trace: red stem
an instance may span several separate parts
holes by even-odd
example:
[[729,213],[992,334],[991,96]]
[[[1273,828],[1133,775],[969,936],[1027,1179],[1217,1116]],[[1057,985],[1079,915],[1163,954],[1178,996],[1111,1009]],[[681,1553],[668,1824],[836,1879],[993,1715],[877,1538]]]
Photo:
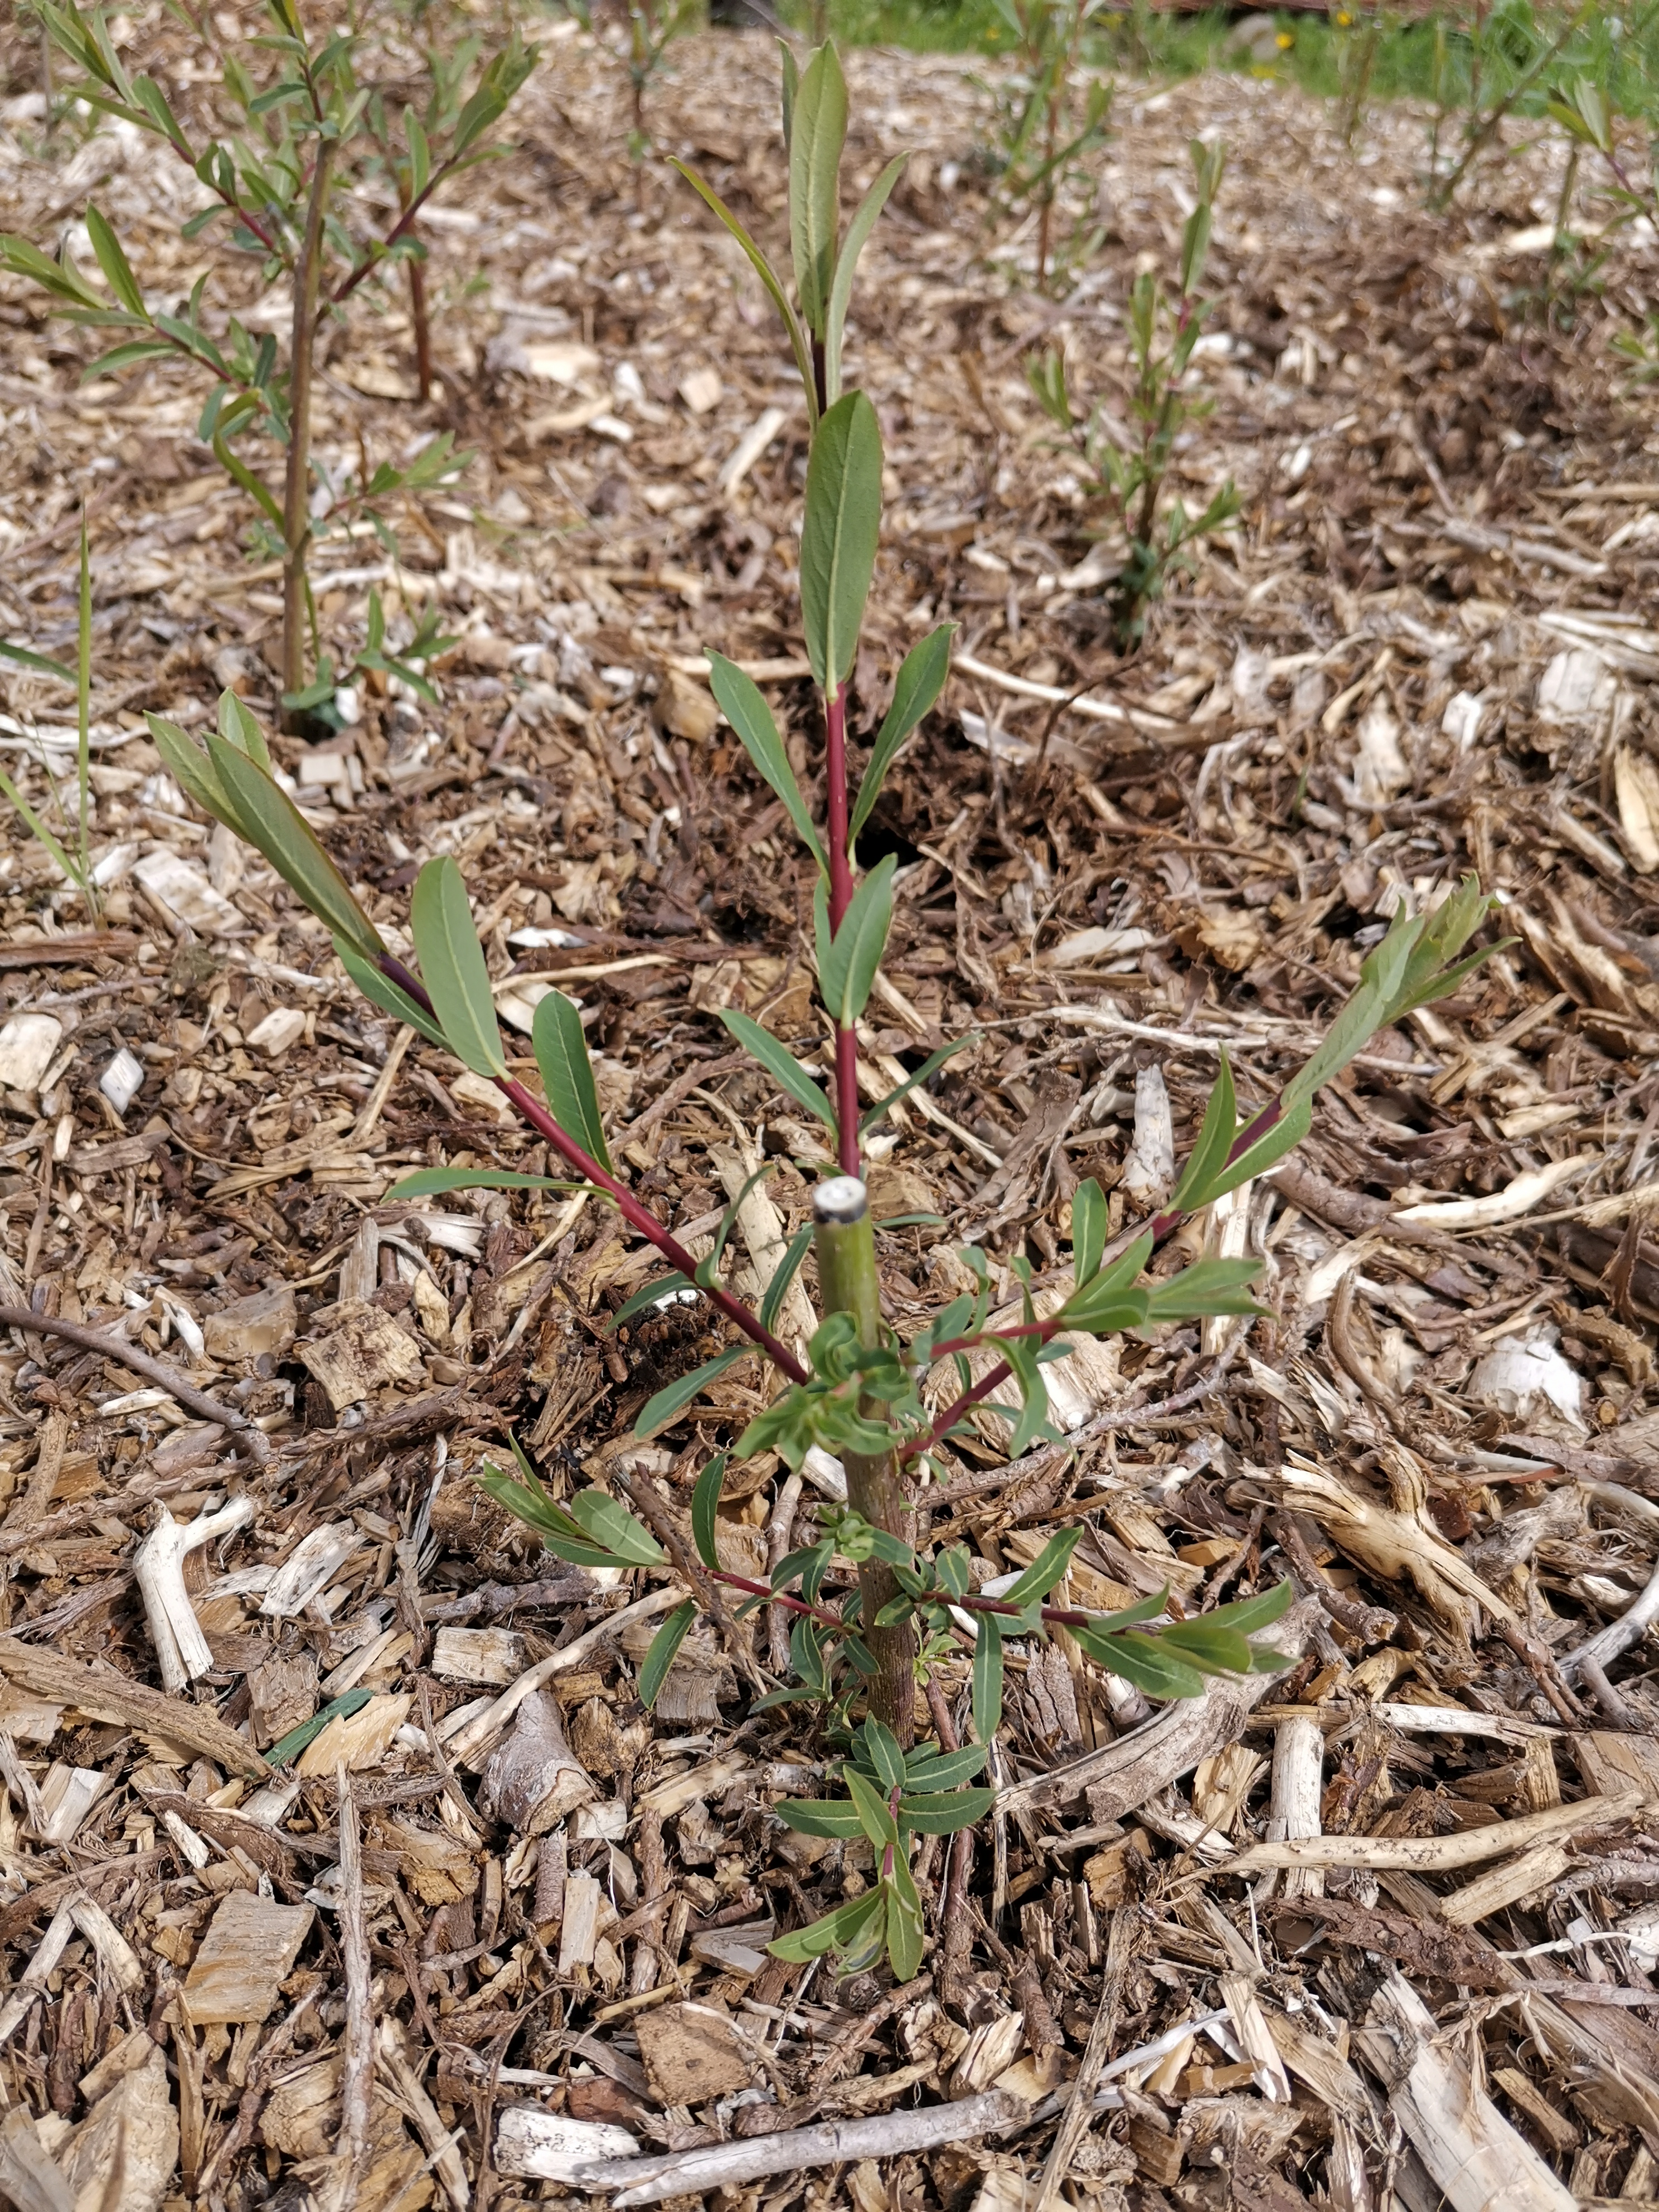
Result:
[[[496,1086],[578,1175],[604,1191],[614,1200],[626,1221],[689,1281],[695,1283],[697,1261],[644,1205],[623,1184],[583,1150],[520,1082],[509,1078],[495,1078]],[[713,1304],[758,1346],[793,1382],[805,1383],[808,1373],[790,1351],[743,1304],[720,1287],[699,1285]],[[416,978],[396,957],[383,951],[377,957],[380,969],[428,1012],[432,1002]]]
[[[827,823],[830,870],[830,920],[832,936],[840,928],[854,895],[848,826],[848,797],[846,748],[846,695],[839,682],[825,696]],[[835,1048],[836,1109],[839,1128],[838,1163],[842,1174],[857,1177],[860,1173],[856,1034],[854,1030],[836,1025]]]

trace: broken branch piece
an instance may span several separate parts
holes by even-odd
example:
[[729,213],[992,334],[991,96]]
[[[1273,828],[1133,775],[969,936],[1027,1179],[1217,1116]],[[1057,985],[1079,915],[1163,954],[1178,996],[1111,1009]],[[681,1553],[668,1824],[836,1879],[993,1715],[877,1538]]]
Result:
[[233,1500],[216,1513],[199,1515],[189,1523],[179,1523],[165,1506],[157,1505],[152,1528],[133,1557],[133,1572],[141,1594],[165,1689],[175,1693],[214,1668],[214,1658],[185,1586],[182,1569],[185,1555],[203,1544],[247,1524],[254,1516],[254,1502],[246,1496]]

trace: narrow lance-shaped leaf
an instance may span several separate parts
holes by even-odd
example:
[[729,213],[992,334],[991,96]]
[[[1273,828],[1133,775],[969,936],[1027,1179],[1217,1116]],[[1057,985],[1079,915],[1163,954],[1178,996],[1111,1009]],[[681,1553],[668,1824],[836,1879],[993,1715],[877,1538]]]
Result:
[[754,239],[719,196],[684,163],[671,156],[672,163],[694,188],[741,247],[776,307],[788,337],[806,400],[809,430],[815,430],[819,418],[811,355],[806,336],[777,275]]
[[1075,1284],[1079,1290],[1089,1282],[1099,1267],[1108,1226],[1107,1204],[1098,1182],[1091,1177],[1079,1185],[1072,1198],[1071,1231]]
[[891,918],[892,881],[896,869],[896,854],[888,854],[860,884],[821,965],[819,981],[823,997],[833,1019],[842,1028],[852,1028],[863,1012],[880,963]]
[[1222,1052],[1218,1075],[1208,1100],[1200,1133],[1170,1203],[1174,1210],[1194,1210],[1210,1202],[1214,1194],[1208,1186],[1223,1166],[1237,1130],[1237,1097],[1225,1051]]
[[835,273],[829,296],[824,321],[825,388],[827,404],[832,404],[841,397],[842,361],[846,321],[859,258],[909,157],[902,154],[891,160],[872,184],[855,213],[836,258]]
[[860,1130],[862,1134],[884,1118],[893,1105],[900,1102],[912,1091],[926,1084],[938,1069],[958,1052],[978,1042],[977,1032],[969,1036],[949,1042],[930,1054],[922,1065],[866,1110],[860,1119]]
[[938,699],[948,675],[951,645],[956,624],[940,624],[910,651],[899,670],[890,706],[879,730],[859,790],[850,824],[849,835],[854,840],[875,805],[885,776],[905,742]]
[[1001,1625],[995,1614],[981,1613],[975,1616],[975,1640],[972,1671],[972,1708],[975,1733],[981,1745],[989,1746],[1000,1725],[1004,1668]]
[[696,1602],[688,1600],[671,1612],[655,1634],[641,1668],[638,1680],[639,1698],[647,1711],[652,1709],[680,1647],[696,1616]]
[[787,1094],[820,1120],[833,1134],[837,1131],[837,1118],[826,1094],[781,1042],[752,1018],[733,1008],[720,1009],[719,1018],[734,1037],[778,1083]]
[[370,1001],[441,1048],[447,1048],[444,1033],[426,1011],[399,986],[338,936],[334,939],[334,951],[357,989]]
[[793,1280],[813,1241],[813,1228],[809,1223],[792,1238],[766,1289],[759,1310],[759,1316],[763,1328],[771,1329],[775,1328],[790,1285]]
[[635,1436],[645,1440],[666,1425],[717,1377],[753,1348],[746,1344],[732,1347],[653,1395],[641,1410],[635,1423]]
[[704,1565],[714,1571],[721,1566],[716,1540],[717,1511],[728,1455],[723,1450],[715,1455],[700,1474],[694,1489],[691,1512],[691,1526],[695,1547]]
[[291,799],[255,762],[214,732],[206,732],[206,744],[219,784],[234,810],[232,825],[260,851],[315,916],[338,937],[369,958],[384,950],[383,941],[352,893],[344,878]]
[[874,566],[880,526],[882,446],[876,411],[862,392],[842,398],[825,413],[813,438],[808,469],[800,560],[800,588],[807,653],[815,679],[825,692],[834,694],[851,669]]
[[555,988],[538,1002],[532,1020],[532,1042],[550,1109],[555,1120],[608,1173],[613,1170],[601,1118],[595,1081],[578,1006]]
[[823,337],[835,264],[839,221],[839,173],[848,122],[848,94],[843,73],[833,43],[827,43],[814,53],[799,80],[791,105],[789,138],[789,204],[791,239],[797,289],[803,320],[819,338]]
[[449,1048],[473,1073],[503,1079],[507,1073],[488,972],[460,869],[447,856],[426,863],[416,880],[410,907],[410,925],[423,982]]
[[821,870],[827,870],[827,860],[769,707],[757,684],[736,665],[710,647],[707,649],[712,688],[716,702],[757,769],[783,803],[799,836],[811,852]]

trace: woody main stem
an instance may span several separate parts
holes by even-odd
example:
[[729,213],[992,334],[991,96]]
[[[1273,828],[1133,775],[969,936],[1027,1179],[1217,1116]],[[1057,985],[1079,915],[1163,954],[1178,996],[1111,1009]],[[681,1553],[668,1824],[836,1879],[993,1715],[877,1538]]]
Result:
[[[854,1177],[839,1176],[819,1184],[814,1194],[814,1242],[822,1307],[825,1315],[848,1314],[866,1346],[878,1346],[882,1337],[879,1292],[872,1222],[865,1185]],[[878,1671],[870,1687],[870,1711],[908,1746],[912,1741],[916,1635],[912,1623],[878,1626],[878,1613],[902,1594],[891,1566],[872,1559],[860,1565],[860,1626]],[[914,1522],[896,1453],[890,1449],[876,1455],[842,1452],[849,1503],[869,1523],[908,1543],[912,1540]],[[861,1409],[878,1417],[881,1409],[872,1401]]]

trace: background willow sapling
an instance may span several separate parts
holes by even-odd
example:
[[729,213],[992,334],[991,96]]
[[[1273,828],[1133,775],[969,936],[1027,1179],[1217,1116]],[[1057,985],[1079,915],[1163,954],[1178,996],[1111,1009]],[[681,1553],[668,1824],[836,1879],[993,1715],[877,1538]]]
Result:
[[[507,150],[489,138],[538,58],[515,36],[479,69],[477,41],[426,57],[431,92],[422,109],[407,103],[394,125],[386,97],[362,73],[374,57],[361,26],[313,33],[295,0],[267,0],[271,31],[256,41],[264,80],[257,82],[241,45],[201,28],[238,127],[198,139],[181,123],[161,84],[125,70],[101,9],[79,10],[72,0],[36,0],[46,33],[81,74],[68,93],[162,142],[200,180],[205,202],[182,226],[187,241],[218,229],[232,253],[252,263],[263,286],[286,283],[289,296],[288,347],[209,308],[204,274],[180,309],[147,298],[114,228],[94,204],[85,209],[86,228],[106,291],[75,265],[66,240],[55,258],[26,238],[0,237],[0,268],[34,283],[64,320],[116,334],[116,343],[88,368],[88,378],[162,360],[186,362],[209,384],[197,432],[254,506],[252,551],[283,561],[281,690],[288,726],[330,709],[339,678],[319,650],[307,562],[317,542],[365,517],[395,550],[384,509],[393,498],[430,491],[454,480],[468,460],[443,431],[406,460],[367,465],[331,481],[315,464],[311,405],[319,343],[356,297],[408,267],[421,392],[430,384],[431,353],[417,223],[422,210],[453,177]],[[378,597],[371,601],[368,640],[353,665],[392,672],[431,698],[422,669],[452,641],[440,637],[434,610],[391,653]],[[383,233],[365,236],[351,228],[350,209],[379,172],[390,185],[398,212]],[[281,487],[270,484],[238,445],[252,434],[268,440],[283,454]]]
[[1115,528],[1127,543],[1110,599],[1118,645],[1126,651],[1140,641],[1150,607],[1161,597],[1172,572],[1192,564],[1192,549],[1200,539],[1229,526],[1240,511],[1237,490],[1229,477],[1195,516],[1177,496],[1165,504],[1163,491],[1178,440],[1186,425],[1208,411],[1206,403],[1189,392],[1186,376],[1211,303],[1198,297],[1212,231],[1214,202],[1226,164],[1224,146],[1194,141],[1190,148],[1196,202],[1183,229],[1176,295],[1168,301],[1155,272],[1143,269],[1133,280],[1129,303],[1129,348],[1134,378],[1127,398],[1131,428],[1114,422],[1103,399],[1080,413],[1069,390],[1064,354],[1054,348],[1029,364],[1028,378],[1038,402],[1064,433],[1091,475],[1086,489],[1109,505]]
[[[721,1272],[736,1198],[707,1257],[696,1260],[627,1187],[611,1162],[578,1008],[554,988],[538,1004],[531,1038],[544,1095],[539,1100],[510,1071],[465,883],[453,859],[430,860],[416,880],[410,917],[417,973],[390,950],[276,780],[256,720],[229,694],[202,744],[154,714],[152,733],[184,791],[259,850],[331,931],[343,965],[367,997],[495,1083],[577,1181],[595,1187],[667,1265],[613,1316],[613,1323],[686,1288],[707,1298],[738,1335],[719,1356],[655,1395],[637,1417],[641,1435],[669,1427],[722,1372],[758,1354],[773,1370],[770,1401],[696,1479],[683,1539],[667,1502],[650,1492],[644,1519],[596,1485],[559,1498],[516,1446],[514,1468],[478,1469],[478,1481],[563,1560],[665,1577],[690,1592],[669,1611],[641,1669],[641,1695],[651,1703],[699,1612],[726,1624],[765,1605],[789,1619],[790,1678],[765,1690],[754,1710],[805,1703],[821,1713],[846,1796],[783,1803],[779,1816],[808,1832],[868,1838],[878,1879],[855,1905],[777,1940],[780,1956],[886,1957],[901,1977],[913,1974],[927,1939],[908,1851],[912,1835],[965,1829],[988,1808],[981,1772],[1001,1719],[1005,1645],[1066,1629],[1088,1660],[1161,1698],[1198,1695],[1209,1674],[1277,1669],[1282,1656],[1254,1640],[1289,1603],[1288,1583],[1185,1620],[1163,1593],[1109,1616],[1057,1603],[1081,1528],[1066,1528],[999,1595],[973,1589],[965,1547],[917,1544],[915,1510],[958,1429],[984,1413],[1004,1415],[1012,1456],[1053,1434],[1043,1369],[1073,1341],[1211,1316],[1252,1315],[1255,1261],[1207,1257],[1158,1278],[1147,1272],[1158,1248],[1186,1220],[1279,1161],[1309,1130],[1313,1093],[1348,1064],[1377,1029],[1455,988],[1484,955],[1465,951],[1488,903],[1469,881],[1429,916],[1399,911],[1322,1045],[1277,1099],[1243,1111],[1224,1060],[1196,1143],[1169,1207],[1112,1243],[1099,1184],[1082,1183],[1071,1205],[1071,1288],[1041,1316],[1029,1265],[1013,1255],[1018,1318],[994,1316],[994,1262],[975,1248],[961,1255],[975,1284],[907,1339],[885,1316],[862,1166],[862,1139],[899,1096],[937,1071],[950,1046],[867,1107],[859,1095],[858,1028],[881,963],[893,909],[894,861],[861,870],[855,842],[899,750],[939,696],[948,668],[949,631],[939,629],[907,657],[854,789],[847,692],[880,541],[880,428],[866,397],[841,389],[850,270],[894,172],[885,173],[842,238],[838,209],[847,91],[831,46],[786,81],[793,301],[771,264],[705,185],[697,187],[763,271],[797,351],[812,427],[799,556],[803,622],[822,723],[823,805],[812,807],[764,696],[732,663],[710,654],[714,691],[758,772],[781,799],[813,866],[812,921],[823,1017],[833,1036],[830,1082],[738,1011],[720,1017],[781,1091],[824,1125],[838,1169],[815,1188],[812,1224],[795,1236],[757,1310],[735,1295]],[[848,1492],[763,1582],[724,1566],[718,1540],[722,1486],[729,1463],[768,1450],[798,1469],[815,1446],[840,1460]],[[426,1170],[404,1180],[394,1197],[470,1188],[568,1188],[544,1176],[468,1168]],[[820,1318],[802,1360],[774,1333],[784,1294],[811,1254]],[[958,1746],[936,1672],[970,1653],[974,1744]],[[915,1743],[918,1691],[933,1717],[935,1741]]]

